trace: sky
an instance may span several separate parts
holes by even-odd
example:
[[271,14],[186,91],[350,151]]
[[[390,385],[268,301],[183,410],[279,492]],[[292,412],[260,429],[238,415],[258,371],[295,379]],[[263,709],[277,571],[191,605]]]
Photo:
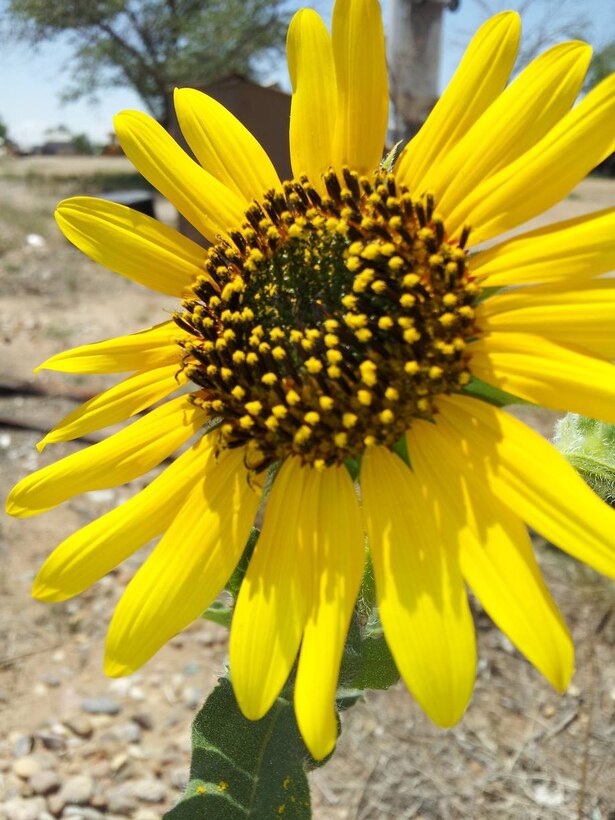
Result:
[[[10,137],[23,147],[28,148],[43,141],[45,130],[63,124],[73,133],[85,133],[96,142],[106,142],[112,127],[112,115],[125,108],[143,109],[143,104],[134,92],[127,89],[101,90],[97,103],[84,100],[62,105],[59,100],[59,90],[66,86],[68,77],[63,70],[71,54],[67,43],[56,40],[34,54],[25,47],[17,45],[5,46],[0,54],[0,117],[8,127]],[[472,33],[488,17],[479,0],[461,0],[457,11],[444,13],[440,87],[441,91],[450,79]],[[555,12],[563,6],[569,17],[591,13],[592,25],[587,37],[594,47],[599,47],[615,37],[615,2],[611,0],[532,0],[528,14],[524,19],[526,30],[552,8]],[[288,88],[286,66],[281,58],[279,68],[266,78]],[[494,11],[518,7],[520,0],[485,0]],[[319,0],[313,4],[327,21],[332,3],[328,0]],[[382,0],[385,29],[388,24],[389,0]]]

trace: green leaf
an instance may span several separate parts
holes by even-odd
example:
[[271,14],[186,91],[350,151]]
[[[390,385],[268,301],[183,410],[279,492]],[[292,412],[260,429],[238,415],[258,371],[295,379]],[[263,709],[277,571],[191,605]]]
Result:
[[228,678],[223,677],[194,720],[192,731],[192,760],[189,785],[180,803],[164,815],[166,820],[261,820],[280,817],[286,820],[304,820],[311,817],[309,788],[304,767],[308,754],[299,735],[291,702],[280,697],[265,717],[258,721],[250,721],[241,714]]
[[475,377],[473,377],[471,382],[464,388],[463,394],[469,395],[483,400],[497,407],[507,406],[512,404],[525,405],[529,405],[532,403],[501,390]]
[[261,531],[255,527],[251,531],[248,541],[241,558],[229,580],[226,585],[227,591],[236,599],[239,593],[240,587],[248,567],[249,562]]
[[398,681],[400,676],[390,651],[383,636],[366,637],[361,643],[361,666],[351,683],[355,689],[387,689]]
[[615,425],[583,417],[576,414],[568,414],[557,422],[555,433],[554,444],[598,495],[615,506]]

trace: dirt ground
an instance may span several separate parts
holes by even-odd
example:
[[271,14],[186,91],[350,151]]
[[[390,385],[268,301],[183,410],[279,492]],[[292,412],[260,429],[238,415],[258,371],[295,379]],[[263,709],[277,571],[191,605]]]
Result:
[[[0,816],[12,820],[50,820],[54,817],[155,819],[178,799],[188,775],[190,722],[223,668],[226,654],[226,631],[201,620],[169,643],[140,673],[128,680],[110,681],[101,672],[104,635],[115,602],[147,551],[143,551],[76,600],[49,606],[31,600],[29,590],[36,570],[50,550],[68,534],[130,496],[144,481],[126,487],[89,493],[39,517],[20,521],[3,517],[0,546]],[[615,820],[615,585],[543,544],[536,543],[541,564],[572,631],[577,649],[577,672],[566,695],[559,697],[475,606],[480,659],[475,695],[466,716],[454,730],[439,731],[422,715],[403,686],[367,694],[364,701],[343,715],[343,733],[332,761],[311,776],[315,820],[452,820],[458,818],[515,818]],[[174,303],[97,267],[65,242],[55,227],[51,213],[58,198],[83,191],[76,176],[125,175],[131,167],[123,160],[102,160],[97,164],[49,159],[2,162],[0,173],[0,496],[26,473],[82,446],[83,442],[55,445],[39,456],[34,448],[44,431],[80,401],[109,384],[103,377],[70,377],[45,371],[34,377],[31,370],[49,355],[74,345],[121,334],[164,320]],[[549,221],[615,204],[615,182],[588,179],[549,214]],[[528,419],[547,433],[552,417],[531,412]],[[158,217],[171,222],[175,215],[165,203],[157,201]]]

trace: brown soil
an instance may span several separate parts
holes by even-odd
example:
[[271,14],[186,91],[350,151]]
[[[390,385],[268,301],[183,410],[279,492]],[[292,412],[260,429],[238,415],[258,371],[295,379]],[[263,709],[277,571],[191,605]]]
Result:
[[[316,820],[380,820],[404,818],[586,818],[615,819],[615,585],[540,543],[536,545],[544,572],[575,636],[578,669],[568,692],[560,698],[502,637],[481,610],[475,606],[480,655],[476,692],[466,716],[454,730],[439,731],[422,715],[403,686],[366,695],[365,701],[343,715],[343,734],[331,763],[311,775]],[[101,672],[104,635],[115,601],[144,556],[142,552],[79,598],[62,604],[44,605],[30,599],[29,588],[37,567],[60,539],[132,494],[133,486],[81,496],[42,516],[24,521],[3,518],[0,552],[0,815],[19,817],[71,816],[53,793],[45,799],[33,796],[36,780],[19,774],[18,758],[36,757],[39,768],[55,770],[63,783],[78,775],[90,775],[96,787],[88,808],[101,816],[152,820],[177,799],[188,771],[189,726],[200,699],[204,698],[223,669],[226,651],[225,630],[200,621],[168,644],[140,673],[126,683],[108,681]],[[82,446],[82,442],[56,445],[39,457],[34,446],[45,430],[83,398],[107,384],[103,377],[70,377],[44,372],[33,378],[31,368],[51,354],[76,344],[130,332],[164,319],[174,304],[90,263],[61,238],[51,216],[56,200],[81,189],[72,181],[61,182],[62,161],[47,160],[43,168],[13,161],[0,166],[0,331],[2,339],[0,414],[0,496],[24,474]],[[549,217],[564,218],[615,203],[615,183],[593,178],[581,184]],[[120,708],[118,715],[90,716],[91,732],[84,738],[66,725],[83,716],[81,701],[90,696],[111,696]],[[144,796],[138,789],[122,812],[117,789],[144,779],[161,787]],[[102,160],[95,169],[82,161],[68,176],[120,168],[116,160]],[[547,431],[551,417],[532,413],[530,421]],[[172,211],[157,202],[160,218],[173,219]],[[17,814],[38,805],[38,814]],[[46,395],[31,395],[33,385]]]

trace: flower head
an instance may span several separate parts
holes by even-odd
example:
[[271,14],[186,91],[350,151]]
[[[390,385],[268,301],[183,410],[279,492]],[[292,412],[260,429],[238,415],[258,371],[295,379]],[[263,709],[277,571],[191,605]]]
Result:
[[[484,383],[536,404],[615,422],[613,375],[615,280],[597,278],[615,263],[615,208],[536,230],[476,251],[477,246],[519,225],[557,202],[613,149],[614,77],[608,78],[572,108],[587,69],[589,48],[578,41],[550,48],[506,87],[519,40],[519,17],[510,11],[493,17],[478,31],[446,93],[390,169],[381,165],[387,121],[387,85],[382,25],[377,0],[336,0],[331,36],[313,10],[298,12],[289,29],[288,54],[293,90],[290,134],[293,180],[281,181],[256,139],[221,105],[192,89],[176,91],[177,119],[198,163],[189,158],[155,121],[134,111],[117,117],[118,138],[136,167],[212,244],[207,251],[150,218],[104,200],[73,198],[58,205],[57,221],[66,236],[91,258],[127,277],[182,300],[172,320],[131,335],[70,350],[45,361],[43,368],[82,373],[133,372],[124,380],[65,418],[40,444],[64,441],[130,417],[189,385],[189,391],[162,403],[121,431],[26,478],[10,493],[8,512],[24,516],[44,511],[81,492],[126,482],[149,471],[191,439],[193,443],[139,494],[66,539],[48,558],[35,580],[34,595],[43,600],[63,600],[82,591],[153,537],[163,536],[118,603],[107,640],[106,669],[110,675],[129,674],[207,608],[226,583],[242,554],[270,476],[263,526],[238,597],[230,638],[231,676],[244,714],[258,719],[271,707],[296,662],[295,705],[299,727],[314,757],[330,753],[337,735],[334,699],[342,651],[364,568],[366,536],[373,563],[380,616],[392,654],[410,691],[434,721],[446,727],[460,719],[471,695],[476,665],[475,636],[464,583],[522,652],[560,690],[568,684],[573,664],[571,639],[537,567],[525,524],[599,571],[615,577],[615,513],[599,500],[555,450],[518,420],[482,400]],[[347,465],[358,468],[359,495]]]

